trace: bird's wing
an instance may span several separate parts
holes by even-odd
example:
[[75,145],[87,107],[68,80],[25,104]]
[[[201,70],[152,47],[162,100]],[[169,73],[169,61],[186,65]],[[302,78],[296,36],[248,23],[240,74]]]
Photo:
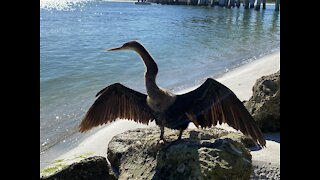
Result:
[[114,121],[118,118],[133,120],[136,122],[147,124],[154,119],[151,110],[146,103],[147,96],[146,95],[126,87],[118,83],[115,83],[103,89],[97,93],[96,97],[98,97],[93,104],[89,109],[85,116],[80,125],[80,132],[84,132],[96,126],[104,124],[110,122]]
[[194,90],[188,93],[177,96],[176,103],[180,104],[186,113],[187,117],[197,126],[201,126],[203,128],[214,126],[218,123],[226,123],[235,129],[240,131],[244,134],[251,137],[261,145],[265,147],[265,142],[266,143],[261,131],[253,118],[242,103],[231,90],[222,84],[210,78],[208,78],[201,86]]

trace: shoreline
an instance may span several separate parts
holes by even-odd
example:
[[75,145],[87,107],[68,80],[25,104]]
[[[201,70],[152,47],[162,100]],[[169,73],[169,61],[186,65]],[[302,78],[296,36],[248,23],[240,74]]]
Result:
[[[215,79],[230,88],[237,96],[241,101],[250,99],[252,92],[252,88],[256,80],[262,76],[274,73],[280,70],[280,52],[279,50],[272,53],[262,56],[253,61],[240,66],[229,71],[221,75]],[[40,170],[50,166],[54,161],[63,159],[69,164],[76,160],[77,157],[87,155],[94,156],[92,155],[107,157],[107,152],[108,144],[113,137],[113,136],[132,129],[150,127],[156,126],[155,122],[153,122],[148,125],[140,124],[133,121],[125,120],[116,121],[100,129],[83,140],[74,148],[53,159],[50,164],[50,161],[44,167],[40,167]],[[257,151],[252,151],[252,160],[257,161],[270,162],[280,164],[280,143],[271,142],[267,139],[267,148]],[[198,86],[194,86],[177,92],[177,94],[182,94],[198,87],[202,82]],[[222,124],[221,127],[228,130],[233,130],[227,125]],[[195,128],[193,124],[190,124],[188,128]]]

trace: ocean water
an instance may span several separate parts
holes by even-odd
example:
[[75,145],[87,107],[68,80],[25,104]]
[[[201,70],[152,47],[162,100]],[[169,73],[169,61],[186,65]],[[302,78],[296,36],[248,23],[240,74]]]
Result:
[[267,9],[259,11],[233,8],[185,6],[161,5],[154,4],[148,6],[136,5],[132,2],[115,2],[71,0],[40,0],[40,147],[41,167],[47,163],[46,153],[50,151],[57,155],[78,142],[86,136],[77,132],[79,123],[88,109],[95,99],[95,94],[101,89],[115,82],[119,82],[131,88],[142,92],[146,92],[144,84],[144,66],[138,55],[131,51],[107,52],[106,49],[119,46],[130,40],[138,40],[146,47],[158,63],[159,71],[157,79],[159,86],[169,89],[175,92],[188,87],[200,84],[208,77],[215,77],[227,71],[271,52],[279,50],[280,46],[280,14],[274,10],[274,5],[267,5]]

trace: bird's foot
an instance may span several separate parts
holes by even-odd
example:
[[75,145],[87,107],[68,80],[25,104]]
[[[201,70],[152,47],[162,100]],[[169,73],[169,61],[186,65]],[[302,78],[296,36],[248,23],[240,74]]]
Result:
[[164,144],[165,142],[165,141],[161,139],[157,141],[157,144]]
[[165,144],[167,142],[163,137],[161,138],[157,141],[157,144]]

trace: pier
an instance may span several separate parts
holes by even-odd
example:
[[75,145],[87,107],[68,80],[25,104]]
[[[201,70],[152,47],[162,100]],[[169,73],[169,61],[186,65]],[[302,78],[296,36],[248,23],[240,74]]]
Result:
[[[180,5],[186,5],[205,6],[210,6],[212,7],[217,6],[229,8],[235,8],[235,7],[239,8],[241,4],[243,5],[245,9],[254,9],[258,11],[261,9],[261,3],[262,5],[262,9],[266,9],[266,0],[147,0],[147,2],[150,2],[160,4]],[[280,0],[276,0],[275,3],[275,11],[279,11],[280,9]]]

